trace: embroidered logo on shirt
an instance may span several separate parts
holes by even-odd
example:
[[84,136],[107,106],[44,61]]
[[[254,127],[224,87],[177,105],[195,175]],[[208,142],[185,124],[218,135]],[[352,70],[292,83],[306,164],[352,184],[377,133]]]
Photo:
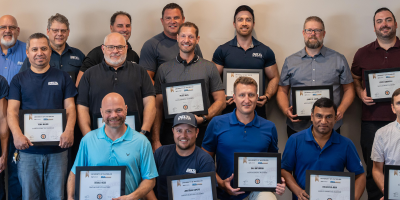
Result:
[[127,156],[131,155],[129,154],[131,153],[126,153]]
[[189,173],[196,174],[196,169],[193,169],[187,168],[186,173]]
[[55,82],[48,82],[48,85],[58,85],[58,82],[54,81]]
[[17,65],[22,65],[24,63],[20,61],[19,62],[18,60]]
[[255,57],[262,58],[262,54],[260,53],[254,53],[253,52],[252,57]]
[[361,160],[360,163],[361,168],[363,166]]
[[70,56],[70,59],[76,60],[80,60],[79,57],[75,56]]

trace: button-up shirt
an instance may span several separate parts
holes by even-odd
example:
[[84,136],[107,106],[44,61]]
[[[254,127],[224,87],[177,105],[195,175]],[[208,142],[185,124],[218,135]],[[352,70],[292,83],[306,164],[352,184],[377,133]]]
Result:
[[7,79],[9,85],[14,75],[18,73],[26,57],[26,43],[17,40],[14,46],[8,49],[7,54],[6,56],[1,49],[0,53],[1,51],[0,62],[0,75],[1,75]]
[[372,149],[371,160],[378,162],[383,162],[387,165],[400,165],[400,145],[398,145],[400,142],[400,125],[397,120],[379,129],[376,133]]

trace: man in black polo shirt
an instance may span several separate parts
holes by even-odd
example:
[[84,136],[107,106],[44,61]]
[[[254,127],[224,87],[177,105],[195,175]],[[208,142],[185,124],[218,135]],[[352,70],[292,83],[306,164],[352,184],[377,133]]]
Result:
[[[126,60],[131,61],[137,63],[139,62],[139,57],[137,53],[133,51],[131,46],[128,41],[131,35],[131,18],[130,14],[122,11],[118,11],[111,16],[110,23],[110,30],[113,34],[113,32],[117,32],[124,36],[128,46],[127,49],[127,55]],[[78,86],[81,78],[85,71],[91,67],[101,63],[103,61],[104,57],[102,49],[102,44],[89,52],[84,59],[77,78],[76,85]]]
[[139,119],[142,123],[142,127],[135,127],[136,130],[140,130],[144,134],[149,132],[154,120],[155,114],[155,92],[150,78],[145,69],[138,65],[127,60],[127,51],[128,45],[123,35],[116,33],[112,33],[105,37],[104,43],[101,47],[105,57],[101,63],[92,67],[84,73],[78,88],[77,106],[78,118],[78,123],[81,130],[84,135],[98,127],[93,127],[92,116],[100,113],[101,102],[105,95],[111,92],[116,92],[123,96],[128,107],[128,112],[138,112]]
[[[233,24],[236,30],[237,35],[234,39],[218,47],[214,53],[212,60],[216,65],[220,75],[223,71],[223,68],[248,69],[264,69],[265,74],[263,79],[265,80],[269,79],[268,87],[265,90],[264,95],[258,97],[261,99],[257,102],[256,112],[260,116],[266,119],[266,110],[265,105],[277,91],[279,79],[279,75],[273,51],[267,46],[252,37],[252,32],[255,25],[254,14],[253,10],[248,5],[242,5],[237,8],[235,12]],[[232,98],[226,101],[227,107],[222,113],[232,113],[236,106]],[[261,86],[265,89],[265,85],[259,85]]]

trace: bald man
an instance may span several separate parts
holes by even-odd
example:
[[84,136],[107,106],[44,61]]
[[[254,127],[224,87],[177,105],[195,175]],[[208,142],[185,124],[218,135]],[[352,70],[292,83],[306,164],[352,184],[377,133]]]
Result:
[[[155,179],[158,175],[154,159],[150,142],[141,134],[134,130],[128,125],[124,123],[129,106],[126,105],[123,97],[117,93],[109,93],[103,98],[100,109],[105,125],[100,128],[87,133],[80,143],[80,147],[74,164],[71,170],[67,183],[68,199],[74,199],[75,191],[75,175],[77,166],[126,166],[125,180],[125,191],[126,195],[119,197],[114,197],[113,200],[132,199],[139,199],[145,196],[148,192],[152,190],[155,184]],[[115,159],[110,159],[109,155],[114,155]]]
[[144,134],[148,134],[155,118],[155,93],[153,85],[148,75],[146,70],[137,64],[127,60],[127,43],[124,37],[119,33],[111,33],[105,37],[102,49],[104,56],[102,63],[94,66],[87,70],[82,77],[78,89],[77,105],[78,119],[78,123],[83,136],[92,130],[99,128],[94,126],[93,120],[98,120],[101,104],[101,100],[107,94],[111,92],[117,92],[124,98],[128,107],[128,111],[129,115],[135,115],[135,118],[139,118],[140,124],[138,127],[132,127],[132,129],[139,131]]

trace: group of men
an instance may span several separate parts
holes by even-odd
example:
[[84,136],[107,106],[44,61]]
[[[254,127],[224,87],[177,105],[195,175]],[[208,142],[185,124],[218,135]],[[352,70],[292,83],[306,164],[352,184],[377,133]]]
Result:
[[[64,199],[64,193],[70,199],[74,198],[76,166],[123,165],[127,167],[126,195],[115,199],[167,199],[166,176],[216,171],[218,186],[218,199],[276,199],[272,192],[244,192],[232,187],[233,180],[234,152],[278,152],[276,126],[266,119],[266,105],[275,94],[280,108],[287,117],[287,130],[288,140],[282,156],[282,183],[277,185],[276,194],[284,194],[286,184],[293,194],[293,199],[308,199],[305,189],[305,170],[341,171],[345,169],[356,174],[355,200],[360,198],[367,184],[368,199],[379,199],[383,195],[383,164],[400,164],[400,159],[393,149],[400,139],[396,136],[400,128],[400,90],[393,94],[392,102],[375,102],[365,93],[364,70],[394,68],[400,61],[400,42],[396,35],[397,24],[393,13],[387,8],[378,9],[372,17],[377,40],[357,50],[351,69],[343,55],[322,45],[326,33],[324,23],[319,17],[311,16],[305,20],[303,31],[305,48],[285,59],[280,76],[273,51],[252,36],[255,23],[254,11],[248,6],[242,5],[235,10],[233,21],[237,36],[217,48],[211,61],[204,60],[199,46],[199,29],[194,23],[186,22],[182,8],[173,2],[163,7],[161,21],[165,30],[144,43],[139,57],[128,42],[131,35],[131,15],[121,11],[113,14],[110,20],[110,34],[104,38],[104,43],[90,51],[86,56],[79,50],[69,46],[66,42],[70,32],[68,19],[59,13],[49,18],[46,34],[36,33],[29,37],[26,44],[18,40],[20,29],[15,18],[9,15],[0,17],[1,54],[0,59],[0,137],[1,141],[0,176],[4,177],[4,168],[8,167],[8,199]],[[18,111],[28,109],[66,109],[67,123],[58,146],[35,147],[20,129]],[[172,120],[164,118],[162,84],[199,79],[205,80],[208,114],[199,116],[188,113],[180,113]],[[322,98],[313,105],[311,120],[298,120],[293,113],[291,87],[333,85],[333,100]],[[364,159],[367,165],[366,177],[354,143],[339,134],[344,114],[353,101],[356,93],[363,102],[362,113],[361,142]],[[257,82],[247,77],[240,77],[235,81],[233,98],[226,99],[221,77],[224,68],[263,69],[265,78],[269,80],[268,84],[259,86],[266,91],[261,97],[257,95]],[[141,127],[131,127],[125,124],[125,118],[136,112]],[[106,124],[102,127],[96,126],[96,116],[101,116]],[[4,182],[0,180],[0,193],[5,199]]]

